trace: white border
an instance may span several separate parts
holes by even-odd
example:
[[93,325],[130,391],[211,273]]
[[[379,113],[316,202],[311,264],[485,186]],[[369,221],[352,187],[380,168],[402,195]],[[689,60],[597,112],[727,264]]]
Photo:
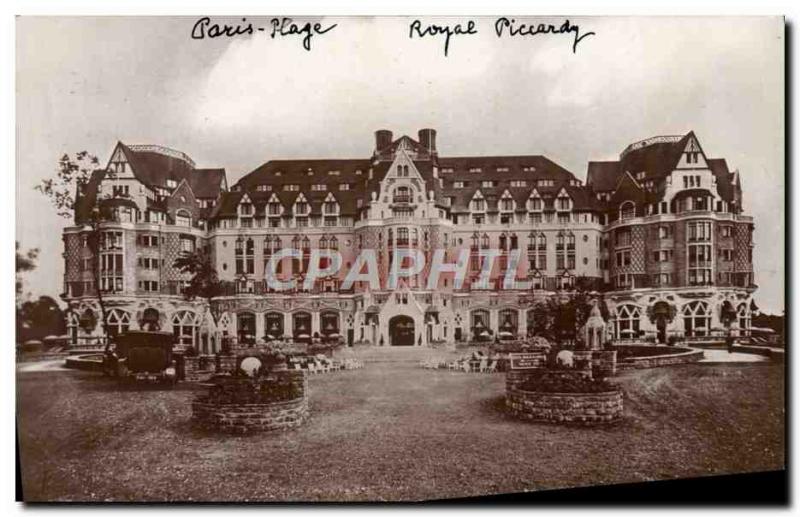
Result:
[[[470,0],[433,2],[422,0],[408,0],[380,5],[376,2],[334,1],[265,1],[229,0],[214,2],[207,0],[168,3],[164,0],[141,0],[134,2],[32,0],[3,2],[0,30],[0,44],[3,70],[2,79],[2,133],[0,137],[5,165],[3,173],[4,189],[0,189],[0,218],[2,222],[2,245],[6,252],[0,256],[0,263],[7,274],[2,293],[1,328],[7,338],[2,345],[5,373],[3,377],[2,406],[6,424],[2,428],[2,495],[3,515],[35,511],[13,502],[15,479],[13,411],[15,412],[15,385],[13,333],[14,324],[11,251],[15,233],[15,100],[14,96],[15,30],[14,15],[86,15],[267,14],[329,14],[344,15],[367,14],[378,15],[411,14],[429,15],[464,14],[609,15],[784,15],[793,25],[792,49],[798,37],[798,21],[800,17],[800,3],[795,0],[731,0],[716,2],[696,0],[672,0],[655,4],[632,1],[588,1],[562,0],[532,4],[523,1],[499,0],[479,2]],[[797,282],[793,281],[789,289],[791,299],[786,302],[791,308],[790,318],[797,323],[800,309],[792,293],[797,292]],[[789,203],[793,241],[800,239],[800,226],[796,211]],[[198,508],[179,507],[175,508],[157,507],[146,510],[163,515],[167,512],[196,512]],[[786,170],[787,177],[795,177],[792,187],[792,198],[800,200],[800,184],[793,171]],[[797,494],[798,474],[792,475],[792,494]],[[61,511],[86,512],[87,508],[63,507]],[[788,144],[797,149],[798,136],[796,130]],[[797,396],[791,396],[789,414],[793,415]],[[790,65],[796,70],[797,54],[793,51]],[[793,371],[797,370],[797,354],[792,353]],[[790,449],[796,457],[797,441],[792,440]],[[269,513],[284,513],[286,509],[268,508]],[[351,511],[351,508],[326,508],[327,511]],[[107,513],[116,508],[88,509]],[[540,508],[534,511],[550,514],[553,510]],[[734,509],[727,508],[713,511],[729,513]],[[683,515],[698,512],[677,509]],[[417,512],[421,509],[406,509],[403,513]],[[794,251],[792,241],[786,251]],[[248,511],[264,511],[252,506]],[[797,110],[794,102],[791,116]],[[619,509],[602,511],[618,513]],[[138,507],[125,510],[142,511]]]

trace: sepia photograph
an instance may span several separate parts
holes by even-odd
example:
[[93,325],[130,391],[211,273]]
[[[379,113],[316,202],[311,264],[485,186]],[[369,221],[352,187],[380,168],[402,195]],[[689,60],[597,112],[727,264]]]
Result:
[[[473,502],[561,493],[590,488],[631,486],[613,497],[625,502],[664,482],[727,480],[729,501],[780,493],[787,470],[786,266],[786,22],[782,16],[510,16],[17,16],[15,24],[15,411],[18,499],[27,503],[298,503]],[[739,491],[751,479],[772,484],[771,490]],[[692,488],[678,488],[673,498],[689,497]]]

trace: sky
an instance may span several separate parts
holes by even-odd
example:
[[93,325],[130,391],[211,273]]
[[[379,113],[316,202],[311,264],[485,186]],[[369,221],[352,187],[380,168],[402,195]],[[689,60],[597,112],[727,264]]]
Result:
[[[231,183],[270,159],[311,158],[366,158],[372,154],[375,130],[384,128],[416,138],[418,128],[435,127],[439,151],[442,156],[543,154],[585,180],[588,161],[615,159],[628,144],[655,135],[678,135],[694,130],[708,157],[726,159],[730,168],[740,170],[746,212],[755,218],[755,302],[766,312],[780,313],[784,307],[784,39],[782,18],[589,18],[569,17],[582,33],[593,31],[574,48],[572,34],[497,38],[492,17],[474,17],[478,34],[452,37],[445,57],[443,36],[409,37],[410,18],[331,18],[295,20],[337,27],[311,38],[311,51],[304,50],[301,35],[270,38],[270,18],[247,17],[247,22],[267,30],[248,36],[196,40],[190,37],[197,17],[79,18],[18,17],[17,21],[16,106],[16,234],[23,249],[40,248],[38,268],[24,278],[27,294],[57,296],[62,290],[63,261],[60,231],[70,221],[60,218],[33,185],[55,174],[57,160],[63,154],[86,150],[106,162],[116,142],[161,144],[188,153],[200,167],[225,167]],[[425,18],[422,25],[466,25],[469,18]],[[565,19],[515,17],[516,24],[549,22],[560,26]],[[212,18],[213,23],[241,23],[241,18]]]

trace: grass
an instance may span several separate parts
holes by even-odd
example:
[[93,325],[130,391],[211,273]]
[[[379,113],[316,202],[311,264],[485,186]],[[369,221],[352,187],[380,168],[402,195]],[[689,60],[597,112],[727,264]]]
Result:
[[688,365],[623,373],[618,380],[625,390],[625,414],[621,424],[599,429],[523,423],[503,413],[504,376],[424,370],[411,363],[376,363],[362,369],[311,377],[311,419],[305,427],[281,434],[227,437],[197,431],[191,426],[189,402],[196,392],[187,384],[172,391],[136,388],[122,390],[112,381],[87,372],[42,372],[18,374],[18,423],[24,495],[27,501],[200,501],[337,501],[433,499],[776,469],[784,468],[783,366],[767,363],[748,365]]

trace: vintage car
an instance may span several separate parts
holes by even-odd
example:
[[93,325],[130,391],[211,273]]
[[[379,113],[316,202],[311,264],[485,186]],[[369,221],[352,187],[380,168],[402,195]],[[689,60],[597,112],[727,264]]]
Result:
[[155,380],[169,383],[173,386],[177,379],[177,357],[173,355],[173,343],[175,338],[173,334],[166,332],[130,331],[116,337],[114,350],[108,353],[105,362],[105,371],[124,380]]

